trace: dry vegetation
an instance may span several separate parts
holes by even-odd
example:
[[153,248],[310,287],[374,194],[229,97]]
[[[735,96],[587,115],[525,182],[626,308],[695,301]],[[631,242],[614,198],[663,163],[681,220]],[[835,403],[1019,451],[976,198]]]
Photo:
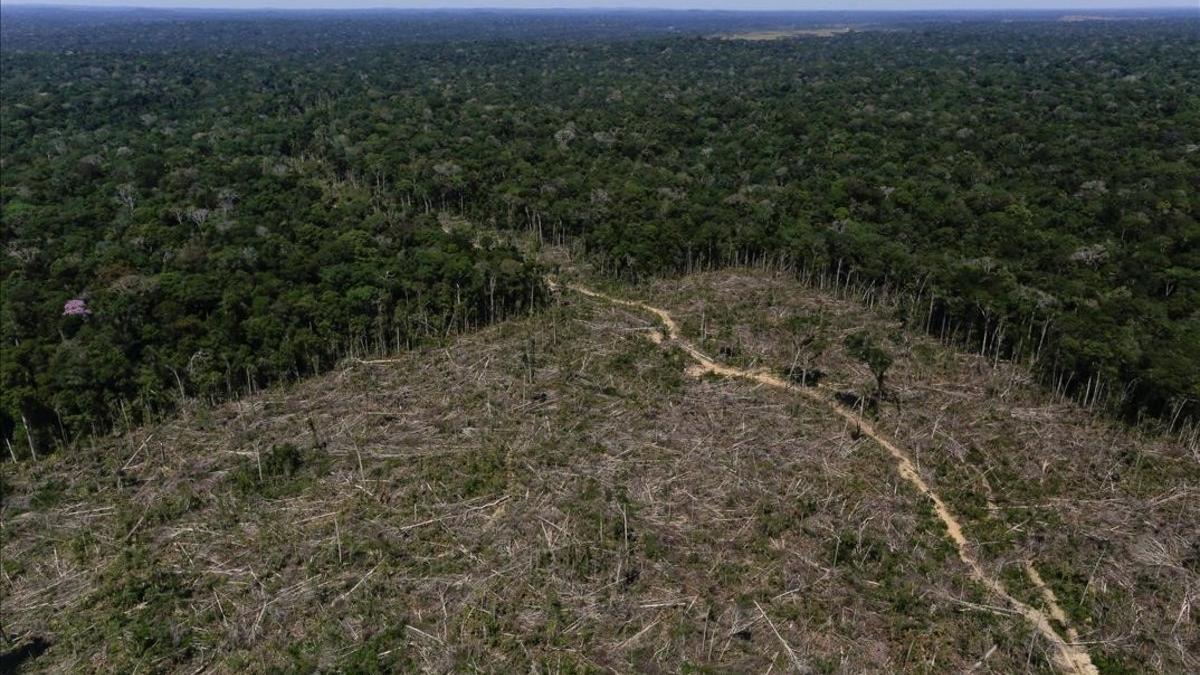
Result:
[[[313,670],[720,672],[811,671],[1019,672],[1050,669],[1047,643],[970,578],[929,504],[898,476],[886,452],[822,408],[792,394],[730,379],[687,376],[688,358],[675,346],[650,341],[656,325],[648,314],[564,293],[546,312],[386,361],[350,363],[335,373],[101,442],[90,451],[4,469],[2,618],[12,645],[42,638],[51,645],[29,668],[78,671]],[[895,361],[877,424],[916,456],[922,472],[966,524],[984,565],[1025,602],[1042,605],[1023,568],[1030,559],[1061,601],[1101,670],[1196,671],[1200,641],[1190,606],[1198,594],[1197,455],[1181,446],[1139,437],[1042,396],[1018,367],[990,364],[902,332],[880,312],[761,273],[726,271],[615,291],[668,308],[704,350],[738,366],[787,370],[802,345],[831,390],[860,391],[874,377],[842,349],[844,336],[867,325],[890,335]]]
[[[912,454],[926,478],[945,499],[978,544],[982,560],[1016,592],[1022,591],[1024,561],[1031,561],[1052,588],[1102,671],[1119,665],[1168,672],[1194,672],[1200,669],[1200,635],[1191,611],[1200,593],[1200,449],[1161,438],[1143,438],[1116,424],[1089,414],[1070,403],[1050,399],[1022,367],[942,348],[937,342],[902,331],[883,308],[868,312],[862,304],[799,288],[793,282],[761,273],[695,275],[680,282],[660,284],[654,301],[671,308],[685,331],[708,350],[744,367],[784,368],[819,351],[815,363],[825,376],[822,385],[834,391],[865,393],[874,379],[866,366],[846,354],[844,339],[866,327],[885,337],[896,364],[888,372],[888,395],[878,411],[876,425]],[[1025,588],[1021,599],[1038,604],[1033,588]]]

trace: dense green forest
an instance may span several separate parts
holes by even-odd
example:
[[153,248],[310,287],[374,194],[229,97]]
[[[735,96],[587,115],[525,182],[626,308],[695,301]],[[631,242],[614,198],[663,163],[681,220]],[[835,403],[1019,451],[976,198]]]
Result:
[[910,323],[987,353],[1033,359],[1048,384],[1137,420],[1146,415],[1177,424],[1200,416],[1200,21],[1194,13],[1141,20],[1067,23],[1038,14],[1004,22],[973,16],[859,16],[860,29],[834,37],[759,41],[713,39],[715,31],[833,22],[833,16],[529,13],[512,16],[388,13],[323,16],[165,13],[66,13],[5,9],[0,113],[3,228],[3,434],[18,452],[76,441],[82,434],[169,410],[183,397],[220,398],[329,367],[345,355],[388,351],[535,307],[544,297],[539,268],[521,252],[451,225],[464,219],[487,229],[533,231],[548,240],[572,241],[610,274],[639,277],[731,264],[771,264],[809,277],[910,294]]

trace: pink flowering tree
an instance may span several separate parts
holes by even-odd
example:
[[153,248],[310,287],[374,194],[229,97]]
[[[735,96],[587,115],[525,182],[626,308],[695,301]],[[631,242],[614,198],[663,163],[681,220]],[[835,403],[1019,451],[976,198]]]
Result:
[[83,298],[74,298],[67,301],[64,305],[62,314],[65,316],[76,316],[85,317],[91,315],[91,312]]

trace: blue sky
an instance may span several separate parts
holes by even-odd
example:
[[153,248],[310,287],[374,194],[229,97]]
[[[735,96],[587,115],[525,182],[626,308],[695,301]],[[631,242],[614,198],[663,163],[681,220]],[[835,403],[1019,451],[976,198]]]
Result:
[[1195,8],[1200,15],[1200,0],[784,0],[0,0],[3,5],[33,4],[40,5],[182,7],[261,8],[348,8],[388,7],[397,8],[469,7],[541,8],[548,7],[579,8],[613,7],[632,8],[699,9],[843,10],[1018,9],[1089,9],[1106,10],[1126,8]]

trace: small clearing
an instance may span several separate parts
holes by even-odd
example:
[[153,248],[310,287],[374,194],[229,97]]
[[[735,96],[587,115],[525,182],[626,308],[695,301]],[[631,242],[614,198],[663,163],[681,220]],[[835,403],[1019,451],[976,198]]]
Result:
[[717,36],[722,40],[761,41],[773,41],[794,38],[829,38],[850,33],[853,29],[849,27],[831,27],[827,28],[754,31]]

